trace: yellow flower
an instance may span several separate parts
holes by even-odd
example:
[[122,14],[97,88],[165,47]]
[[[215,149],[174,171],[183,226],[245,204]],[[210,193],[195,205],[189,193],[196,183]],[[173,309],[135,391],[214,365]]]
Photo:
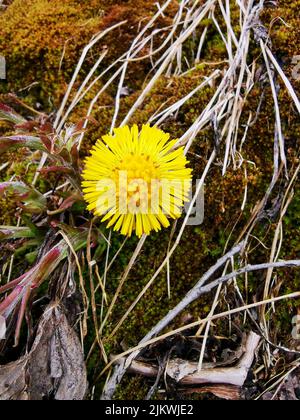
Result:
[[114,230],[129,236],[134,232],[140,237],[144,234],[149,234],[152,230],[159,231],[162,226],[166,227],[170,226],[169,218],[175,219],[181,216],[184,202],[188,201],[188,197],[191,186],[191,169],[186,167],[188,162],[184,154],[183,148],[174,149],[176,140],[170,141],[170,135],[155,127],[144,125],[140,133],[136,124],[131,129],[127,126],[113,130],[115,135],[107,135],[102,137],[93,148],[90,156],[86,159],[82,185],[85,199],[88,204],[88,210],[99,216],[103,216],[102,221],[108,221],[107,227],[114,226]]

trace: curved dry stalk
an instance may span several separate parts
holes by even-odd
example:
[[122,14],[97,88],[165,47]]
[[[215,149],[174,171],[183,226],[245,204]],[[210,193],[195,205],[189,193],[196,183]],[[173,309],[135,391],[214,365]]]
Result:
[[122,21],[103,31],[94,36],[93,37],[89,44],[86,45],[83,51],[72,78],[71,82],[69,83],[67,91],[63,99],[55,120],[54,125],[54,129],[58,128],[58,133],[62,127],[63,123],[59,123],[66,105],[72,91],[74,85],[87,55],[89,51],[93,48],[93,46],[97,43],[110,32],[126,23],[126,21]]
[[278,100],[275,83],[274,82],[272,73],[270,65],[268,59],[265,45],[262,39],[260,39],[260,44],[263,54],[265,62],[267,69],[269,79],[273,97],[276,119],[276,126],[279,143],[280,154],[281,160],[286,170],[287,164],[287,162],[285,154],[285,145],[284,138],[282,130],[282,126],[280,113]]

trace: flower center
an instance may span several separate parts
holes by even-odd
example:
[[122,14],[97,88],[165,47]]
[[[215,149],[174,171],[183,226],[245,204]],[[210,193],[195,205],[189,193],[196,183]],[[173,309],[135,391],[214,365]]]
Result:
[[126,198],[127,204],[132,205],[132,209],[140,209],[144,211],[147,211],[152,190],[152,182],[157,182],[160,178],[160,169],[158,164],[154,162],[152,158],[148,155],[142,154],[139,155],[131,153],[126,156],[121,160],[119,166],[115,169],[115,174],[118,179],[117,182],[119,185],[119,195],[121,189],[120,182],[124,181],[125,174],[127,178],[127,184],[123,185],[126,189]]
[[160,166],[154,163],[150,156],[142,154],[140,155],[129,154],[120,162],[119,171],[123,171],[127,173],[128,182],[134,180],[141,179],[150,184],[152,179],[158,179],[160,174],[159,167]]

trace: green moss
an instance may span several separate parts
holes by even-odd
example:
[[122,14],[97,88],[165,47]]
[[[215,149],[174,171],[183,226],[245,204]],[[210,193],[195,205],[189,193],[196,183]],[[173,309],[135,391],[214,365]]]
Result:
[[[30,90],[30,96],[32,100],[37,99],[44,105],[48,105],[48,101],[55,93],[57,98],[62,94],[71,72],[78,59],[80,48],[84,46],[99,24],[99,17],[95,16],[94,8],[88,6],[88,2],[82,3],[71,0],[65,1],[29,0],[24,8],[24,2],[16,0],[0,17],[0,48],[7,61],[8,71],[8,82],[6,86],[7,90],[15,92],[30,85],[35,84]],[[65,49],[64,58],[60,67],[64,47]]]
[[122,385],[117,388],[116,393],[114,398],[117,400],[143,400],[147,394],[148,390],[147,384],[145,382],[145,378],[144,378],[140,376],[135,376],[133,377],[127,377]]
[[[109,44],[108,60],[116,59],[127,50],[134,35],[134,30],[128,31],[128,25],[133,29],[146,14],[151,15],[155,9],[154,2],[135,2],[134,7],[132,2],[121,2],[111,5],[106,1],[91,0],[87,1],[69,0],[28,0],[25,8],[23,0],[15,0],[0,17],[0,46],[1,54],[6,58],[8,79],[6,84],[1,83],[0,92],[19,92],[27,101],[36,107],[37,102],[41,104],[43,111],[52,111],[59,103],[66,89],[82,51],[94,35],[121,21],[127,21],[127,24],[110,34],[95,46],[85,61],[78,83],[83,79],[94,63],[94,57],[100,54]],[[143,3],[142,8],[136,3]],[[141,65],[138,70],[144,70]],[[135,13],[131,13],[133,6]]]

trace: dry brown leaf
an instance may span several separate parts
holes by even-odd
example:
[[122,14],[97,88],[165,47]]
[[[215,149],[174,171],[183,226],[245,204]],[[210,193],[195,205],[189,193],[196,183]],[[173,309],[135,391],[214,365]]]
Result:
[[27,357],[23,357],[17,361],[11,363],[4,366],[0,366],[0,400],[25,400],[29,398],[25,390],[26,386],[25,380],[26,374],[26,369]]
[[29,354],[17,361],[5,366],[0,367],[0,400],[10,399],[17,400],[21,399],[40,400],[44,399],[67,400],[82,400],[85,396],[87,389],[87,378],[83,355],[79,339],[74,331],[69,324],[62,308],[58,304],[54,304],[47,307],[40,321],[36,337],[31,350]]

